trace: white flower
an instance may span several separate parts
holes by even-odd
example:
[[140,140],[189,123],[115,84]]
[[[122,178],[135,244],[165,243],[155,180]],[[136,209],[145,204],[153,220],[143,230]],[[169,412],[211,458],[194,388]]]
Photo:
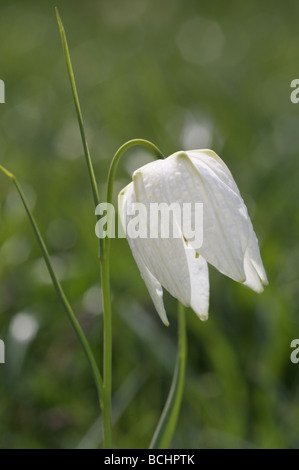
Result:
[[[208,262],[217,268],[220,272],[258,292],[263,292],[263,284],[267,284],[267,278],[260,255],[258,243],[246,207],[231,173],[223,161],[211,150],[180,151],[165,159],[152,162],[135,171],[133,175],[133,181],[119,193],[119,215],[125,229],[130,219],[127,215],[135,202],[143,203],[147,208],[150,202],[161,203],[203,203],[203,242],[200,248],[192,249],[192,242],[181,233],[180,238],[134,238],[127,236],[133,255],[148,289],[154,304],[163,322],[168,323],[163,301],[163,287],[186,306],[190,306],[202,321],[208,319],[209,297]],[[148,224],[147,218],[142,218],[141,223]]]

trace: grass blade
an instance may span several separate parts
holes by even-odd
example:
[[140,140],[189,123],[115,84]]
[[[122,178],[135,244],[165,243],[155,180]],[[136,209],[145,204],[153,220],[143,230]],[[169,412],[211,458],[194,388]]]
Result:
[[34,217],[30,209],[20,185],[14,175],[2,166],[0,164],[0,171],[1,171],[12,180],[19,194],[29,219],[46,264],[53,284],[63,305],[74,330],[79,340],[90,365],[95,382],[98,394],[100,405],[103,394],[103,388],[102,379],[93,354],[86,337],[80,325],[77,320],[70,304],[58,279],[51,261],[49,253]]

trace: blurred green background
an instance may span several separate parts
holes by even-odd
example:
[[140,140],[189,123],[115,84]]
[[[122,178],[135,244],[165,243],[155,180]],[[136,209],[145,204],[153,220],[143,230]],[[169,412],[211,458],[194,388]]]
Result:
[[[299,365],[290,362],[291,340],[299,337],[299,254],[298,239],[299,217],[299,106],[290,102],[290,81],[299,76],[299,2],[266,0],[262,2],[174,0],[33,1],[0,1],[0,77],[5,83],[5,104],[0,104],[0,162],[17,175],[29,199],[66,292],[100,362],[102,358],[102,324],[99,267],[93,203],[54,10],[57,3],[67,34],[90,147],[102,199],[109,162],[120,145],[131,138],[142,137],[152,141],[167,155],[180,149],[211,148],[223,158],[232,172],[249,209],[270,283],[261,296],[210,269],[211,296],[209,321],[203,324],[190,309],[187,313],[189,349],[185,393],[173,448],[299,448]],[[6,363],[0,365],[0,448],[53,448],[96,447],[100,445],[99,414],[95,389],[88,365],[47,275],[41,255],[17,194],[9,179],[0,174],[0,338],[5,341]],[[125,240],[112,240],[113,341],[114,446],[120,448],[147,448],[169,390],[176,352],[176,302],[165,292],[165,302],[171,325],[167,330],[159,319]],[[117,175],[116,192],[129,182],[132,171],[152,158],[140,150],[125,156]]]

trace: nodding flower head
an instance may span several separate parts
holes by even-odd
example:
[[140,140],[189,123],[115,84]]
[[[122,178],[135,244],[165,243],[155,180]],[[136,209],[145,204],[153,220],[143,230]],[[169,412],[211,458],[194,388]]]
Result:
[[[132,252],[152,299],[156,309],[164,323],[168,323],[163,301],[163,288],[185,305],[191,307],[201,320],[208,319],[209,296],[208,262],[222,273],[236,281],[244,284],[256,292],[262,292],[267,279],[261,258],[257,239],[246,207],[230,171],[220,157],[210,150],[179,151],[165,159],[152,162],[136,170],[133,175],[133,181],[119,193],[119,213]],[[168,223],[176,230],[176,236],[165,237],[158,229],[157,236],[133,237],[127,229],[133,214],[132,209],[136,203],[142,203],[146,209],[152,204],[177,205],[183,209],[187,203],[192,206],[187,217],[192,224],[196,219],[196,207],[202,206],[201,226],[197,228],[202,231],[202,240],[200,245],[184,232],[184,227],[175,215]],[[138,223],[147,227],[150,222],[145,211],[140,211]]]

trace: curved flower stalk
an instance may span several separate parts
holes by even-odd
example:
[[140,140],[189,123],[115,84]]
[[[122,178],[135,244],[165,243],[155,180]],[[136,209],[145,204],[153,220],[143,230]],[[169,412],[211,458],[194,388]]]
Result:
[[[244,284],[257,292],[262,292],[267,279],[261,258],[257,239],[245,205],[237,186],[228,168],[218,155],[210,150],[179,151],[165,159],[152,162],[135,171],[133,175],[133,181],[119,193],[119,212],[133,255],[148,289],[154,304],[163,322],[167,325],[168,321],[163,302],[163,287],[185,305],[191,307],[201,320],[208,319],[209,296],[208,262],[222,273],[236,281]],[[158,236],[132,237],[128,229],[137,203],[142,203],[147,210],[139,212],[139,221],[142,226],[148,226],[148,210],[152,203],[158,204],[165,203],[169,206],[176,203],[183,209],[184,204],[191,203],[190,220],[194,221],[196,217],[195,211],[196,203],[201,203],[203,207],[202,229],[203,235],[201,247],[195,244],[193,239],[184,232],[184,227],[176,218],[170,223],[172,230],[175,226],[179,232],[178,236],[163,237],[160,230]]]

